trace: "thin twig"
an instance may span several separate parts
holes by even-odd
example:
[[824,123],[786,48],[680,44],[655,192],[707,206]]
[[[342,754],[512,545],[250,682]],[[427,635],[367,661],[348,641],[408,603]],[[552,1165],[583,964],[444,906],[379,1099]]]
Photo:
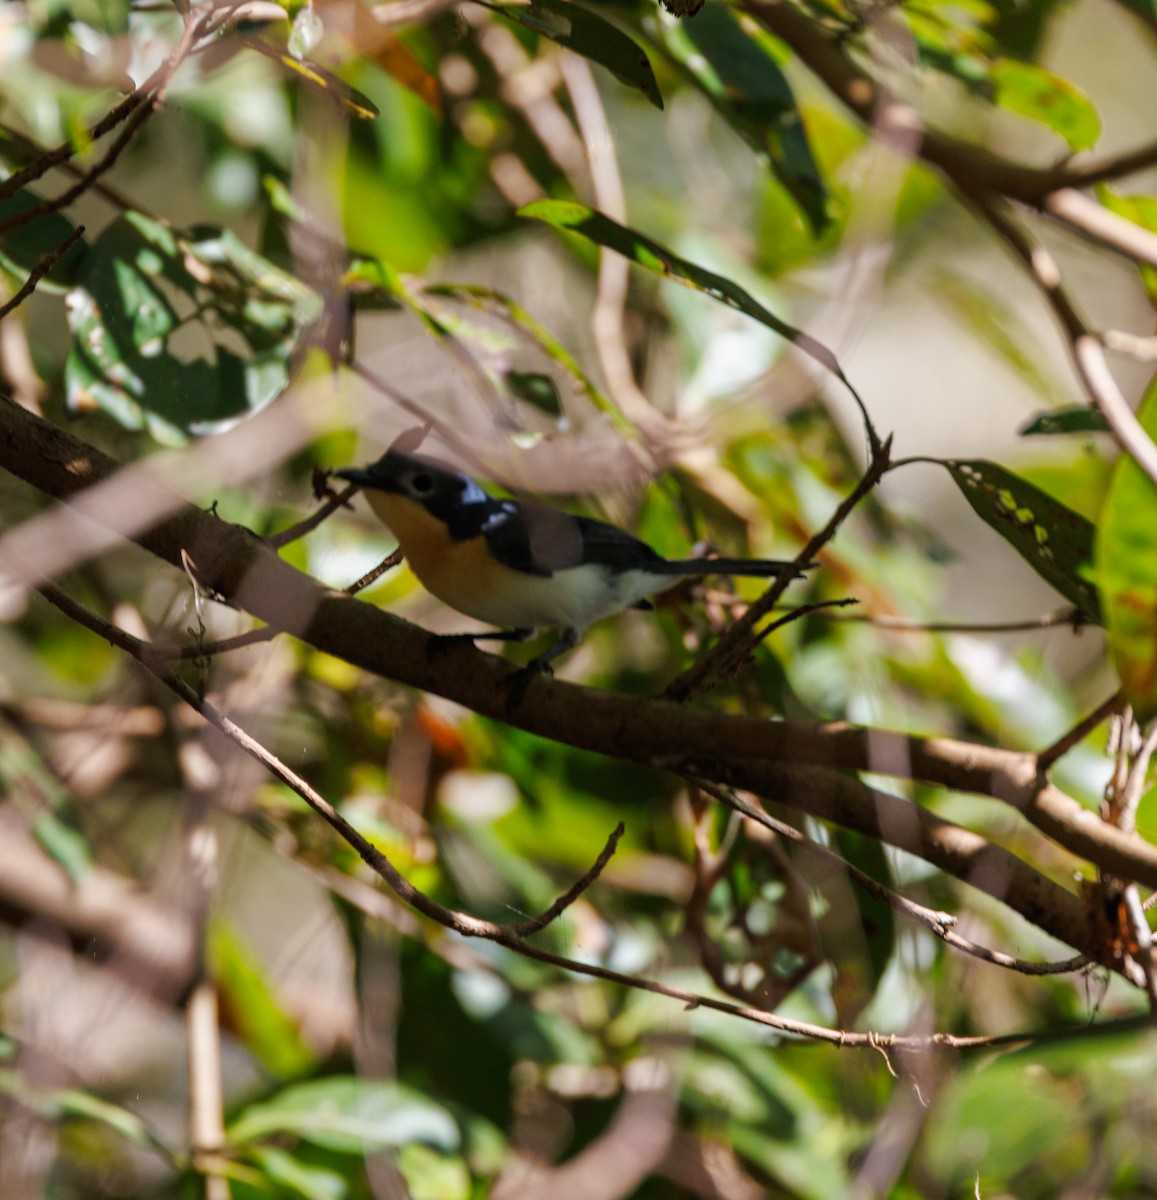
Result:
[[1091,961],[1087,955],[1080,954],[1059,962],[1038,962],[1020,959],[982,946],[955,932],[956,916],[928,908],[897,893],[828,848],[808,838],[797,829],[749,803],[735,792],[695,776],[685,776],[692,784],[728,807],[777,834],[814,857],[836,867],[865,892],[892,909],[917,921],[950,946],[989,963],[1024,974],[1038,976],[1070,973],[1089,966]]
[[[66,141],[54,149],[43,153],[31,163],[0,182],[0,201],[8,199],[55,167],[60,166],[75,155],[77,142],[81,139]],[[98,140],[130,116],[135,109],[144,101],[159,77],[155,71],[153,77],[125,98],[88,130],[84,142],[90,144]]]
[[1134,222],[1108,210],[1087,195],[1074,189],[1065,188],[1051,194],[1046,200],[1044,206],[1045,211],[1073,231],[1114,251],[1135,262],[1157,266],[1157,235]]
[[[272,640],[282,631],[271,626],[266,626],[228,638],[182,646],[159,643],[149,643],[147,652],[158,661],[184,661],[205,659]],[[341,591],[353,596],[372,583],[384,573],[401,562],[403,556],[400,548],[395,550],[370,571]]]
[[837,508],[825,527],[810,539],[787,570],[778,575],[765,594],[749,608],[746,614],[727,630],[713,648],[669,684],[665,697],[682,703],[705,690],[745,657],[760,641],[755,625],[773,610],[785,590],[833,537],[856,506],[877,484],[889,467],[891,440],[888,436],[874,454],[864,474],[853,490]]
[[149,661],[148,646],[90,612],[53,583],[29,581],[43,597],[69,617],[127,653],[243,751],[259,762],[309,804],[407,904],[431,919],[461,935],[493,941],[525,957],[571,972],[678,1000],[691,1009],[711,1009],[788,1034],[850,1048],[965,1049],[1021,1044],[1049,1035],[1030,1033],[989,1036],[960,1036],[944,1033],[916,1036],[840,1030],[783,1017],[655,981],[557,955],[526,942],[511,926],[503,926],[443,907],[409,883],[377,848],[339,815],[329,802],[255,739],[204,700],[179,677]]
[[508,927],[512,933],[521,938],[528,937],[549,925],[578,899],[600,876],[616,850],[619,842],[625,831],[625,824],[621,821],[612,832],[606,844],[592,867],[547,909],[537,917],[523,923]]
[[[111,169],[139,129],[160,106],[167,88],[177,70],[189,55],[208,23],[207,17],[186,21],[182,34],[172,52],[142,88],[135,93],[139,100],[123,114],[125,126],[105,155],[82,175],[78,182],[59,196],[41,202],[0,222],[0,234],[5,234],[67,207],[92,187],[97,179]],[[52,158],[60,153],[63,147],[45,157]],[[113,112],[120,113],[123,105]]]
[[1049,746],[1039,752],[1037,756],[1037,769],[1043,775],[1062,757],[1078,744],[1105,720],[1119,710],[1124,702],[1123,694],[1119,691],[1111,696],[1089,714],[1080,720],[1069,730]]
[[86,228],[82,225],[76,227],[57,248],[39,260],[24,283],[13,297],[0,307],[0,320],[16,309],[35,289],[39,282],[63,256],[83,235]]
[[348,501],[359,491],[358,485],[349,484],[339,492],[328,495],[325,502],[317,512],[284,530],[268,536],[266,540],[276,549],[280,549],[310,533],[341,507],[349,507]]
[[[668,423],[645,396],[635,377],[625,338],[625,314],[631,265],[628,259],[606,247],[600,247],[596,295],[591,317],[591,330],[598,358],[612,396],[625,415],[644,432],[663,428]],[[584,143],[596,208],[621,224],[627,221],[626,200],[616,155],[614,139],[590,65],[578,55],[564,55],[561,60],[562,76],[571,99],[578,128]]]
[[1122,394],[1107,365],[1102,344],[1094,335],[1063,287],[1060,272],[1055,260],[1040,245],[1035,245],[1006,212],[1003,206],[983,194],[973,193],[968,197],[980,214],[1022,262],[1057,317],[1067,338],[1077,371],[1090,402],[1104,416],[1119,444],[1152,480],[1157,484],[1157,447],[1143,428]]

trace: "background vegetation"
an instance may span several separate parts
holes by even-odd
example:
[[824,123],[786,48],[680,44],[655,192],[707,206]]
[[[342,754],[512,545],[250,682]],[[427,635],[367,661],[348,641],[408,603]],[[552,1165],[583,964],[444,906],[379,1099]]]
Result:
[[[1154,1194],[1151,1008],[1157,985],[1145,900],[1157,887],[1149,771],[1157,686],[1157,401],[1146,401],[1157,259],[1157,14],[1149,0],[741,1],[665,11],[647,0],[217,2],[29,0],[0,8],[0,960],[0,1193],[6,1197],[696,1197],[1141,1196]],[[329,489],[324,471],[375,457],[400,434],[501,487],[614,519],[673,556],[693,548],[820,561],[791,587],[712,579],[602,625],[512,707],[505,660],[465,648],[431,658],[424,630],[463,630],[400,566],[343,595],[394,548],[354,495]]]

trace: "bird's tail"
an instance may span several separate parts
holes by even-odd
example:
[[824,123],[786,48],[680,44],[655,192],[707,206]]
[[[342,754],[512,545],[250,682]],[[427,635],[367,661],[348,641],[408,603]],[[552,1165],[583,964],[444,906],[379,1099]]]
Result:
[[[768,578],[777,576],[796,564],[790,561],[717,557],[682,560],[663,560],[659,563],[647,562],[646,569],[655,573],[675,576],[698,577],[713,575],[732,575],[745,577]],[[810,562],[802,565],[801,570],[817,567],[817,562]]]

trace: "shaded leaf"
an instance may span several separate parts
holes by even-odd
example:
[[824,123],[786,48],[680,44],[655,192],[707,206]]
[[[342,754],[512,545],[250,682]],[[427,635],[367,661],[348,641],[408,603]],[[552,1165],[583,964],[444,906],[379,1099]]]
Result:
[[745,290],[730,280],[680,258],[662,245],[584,205],[565,201],[543,200],[534,202],[518,210],[520,216],[536,219],[614,250],[646,269],[699,291],[753,318],[784,337],[831,372],[855,394],[834,354],[814,338],[775,316]]
[[[1096,577],[1104,606],[1110,649],[1124,692],[1142,722],[1157,714],[1157,487],[1130,456],[1122,453],[1115,469],[1097,532],[1096,555]],[[1157,432],[1157,385],[1151,384],[1138,416],[1150,438]]]
[[69,1118],[94,1121],[107,1127],[134,1146],[159,1151],[170,1159],[171,1152],[138,1116],[126,1109],[80,1089],[63,1089],[52,1091],[36,1092],[21,1072],[3,1069],[0,1073],[0,1092],[18,1100],[21,1105],[34,1111],[49,1120],[59,1121]]
[[1094,408],[1084,405],[1079,405],[1054,411],[1038,414],[1018,430],[1021,436],[1056,435],[1101,433],[1110,431],[1110,427],[1104,417]]
[[30,743],[14,730],[0,729],[0,792],[23,812],[37,842],[47,855],[63,869],[74,883],[81,883],[91,866],[91,852],[87,840],[78,825],[70,796]]
[[989,75],[994,88],[997,105],[1017,114],[1046,125],[1066,141],[1074,151],[1084,150],[1095,144],[1101,132],[1101,121],[1096,109],[1085,92],[1074,84],[1035,64],[1003,58],[992,65]]
[[1082,577],[1092,558],[1095,527],[1090,521],[1022,478],[1000,466],[984,460],[942,460],[980,519],[1005,538],[1040,576],[1093,621],[1100,622],[1100,609],[1095,588]]
[[663,100],[648,57],[641,47],[617,27],[593,12],[562,0],[531,0],[530,4],[487,4],[492,10],[534,32],[606,68],[623,84],[640,90],[655,107],[663,109]]
[[72,344],[65,373],[68,404],[75,412],[100,407],[129,429],[147,427],[157,439],[179,444],[191,433],[207,433],[263,407],[287,386],[291,358],[302,329],[320,314],[320,300],[310,289],[249,249],[232,232],[204,226],[185,235],[139,214],[130,212],[105,229],[85,257],[67,299]]
[[[828,224],[827,191],[811,149],[789,81],[775,60],[754,37],[744,31],[733,11],[719,4],[707,6],[697,20],[673,28],[668,41],[730,125],[770,163],[771,169],[799,206],[814,234],[820,234]],[[682,44],[687,43],[687,52],[679,53]]]
[[[44,215],[26,225],[0,233],[0,266],[22,283],[41,260],[57,250],[75,231],[75,225],[58,212]],[[61,290],[71,282],[86,248],[86,243],[82,240],[69,248],[44,276],[38,286],[45,291]],[[0,203],[0,224],[35,207],[42,202],[42,197],[25,188]],[[8,177],[5,170],[0,177]]]
[[519,371],[512,368],[505,373],[506,386],[514,396],[537,408],[548,415],[556,418],[562,416],[563,408],[558,388],[550,376],[540,372]]
[[303,1162],[287,1151],[269,1147],[254,1147],[249,1156],[277,1190],[278,1195],[301,1196],[309,1200],[345,1200],[349,1193],[346,1178],[339,1172]]

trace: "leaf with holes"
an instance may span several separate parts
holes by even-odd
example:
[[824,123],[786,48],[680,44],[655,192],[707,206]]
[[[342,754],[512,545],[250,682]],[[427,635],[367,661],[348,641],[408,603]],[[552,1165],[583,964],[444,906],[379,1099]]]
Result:
[[1094,526],[1090,521],[1016,474],[986,460],[941,460],[979,517],[1009,542],[1033,570],[1090,619],[1100,624],[1101,614],[1096,590],[1083,576],[1093,554]]
[[[1096,577],[1104,605],[1110,650],[1125,694],[1141,721],[1157,716],[1157,487],[1130,456],[1122,454],[1115,468],[1097,532],[1095,565]],[[1151,383],[1138,417],[1151,438],[1157,431],[1157,383]]]

